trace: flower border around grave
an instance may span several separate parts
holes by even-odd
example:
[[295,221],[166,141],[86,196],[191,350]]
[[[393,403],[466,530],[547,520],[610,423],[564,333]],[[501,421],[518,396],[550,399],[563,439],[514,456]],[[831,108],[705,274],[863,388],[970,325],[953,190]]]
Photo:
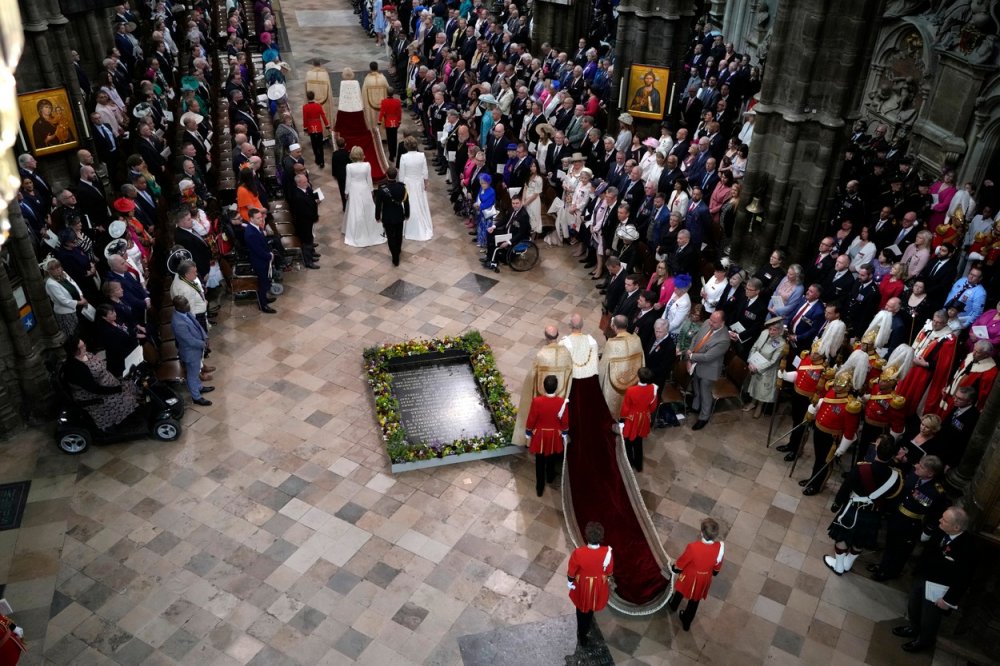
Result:
[[[430,339],[414,339],[398,343],[388,343],[364,349],[363,356],[369,384],[373,392],[376,416],[391,463],[399,464],[500,449],[510,446],[516,415],[516,411],[497,366],[491,349],[478,331],[473,330],[459,336]],[[402,423],[399,404],[392,391],[392,374],[389,370],[389,360],[428,353],[441,353],[455,349],[468,353],[477,384],[496,425],[497,432],[489,436],[461,438],[450,442],[431,442],[409,443]]]

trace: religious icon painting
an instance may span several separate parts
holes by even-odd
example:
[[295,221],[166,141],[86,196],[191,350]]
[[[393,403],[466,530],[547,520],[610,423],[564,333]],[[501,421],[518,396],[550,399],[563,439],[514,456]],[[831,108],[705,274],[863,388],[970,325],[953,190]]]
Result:
[[628,104],[626,109],[633,117],[654,120],[659,120],[664,117],[668,93],[669,73],[668,68],[637,64],[630,66],[627,95]]
[[55,88],[22,94],[18,96],[18,103],[31,151],[37,157],[76,148],[79,144],[79,136],[73,113],[73,108],[65,88]]

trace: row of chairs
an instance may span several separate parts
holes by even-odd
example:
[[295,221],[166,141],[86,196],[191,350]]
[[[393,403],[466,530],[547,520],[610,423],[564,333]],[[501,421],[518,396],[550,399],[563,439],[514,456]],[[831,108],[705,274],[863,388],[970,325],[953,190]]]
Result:
[[[749,376],[749,369],[746,361],[739,357],[734,351],[730,350],[726,354],[723,373],[715,382],[712,389],[713,405],[713,412],[720,401],[736,399],[741,405],[743,390]],[[678,360],[674,367],[671,379],[665,383],[661,391],[661,402],[666,403],[678,403],[683,405],[692,392],[691,377],[688,372],[686,362]]]

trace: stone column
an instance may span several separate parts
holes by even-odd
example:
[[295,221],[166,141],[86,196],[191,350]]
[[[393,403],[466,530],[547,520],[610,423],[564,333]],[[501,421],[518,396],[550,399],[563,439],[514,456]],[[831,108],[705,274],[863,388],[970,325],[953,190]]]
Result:
[[592,8],[591,3],[587,0],[564,0],[560,1],[544,0],[536,0],[534,7],[532,46],[534,51],[543,43],[548,43],[554,48],[572,54],[576,49],[579,38],[587,35]]
[[[793,261],[799,260],[813,243],[816,233],[814,228],[833,189],[844,137],[845,120],[854,110],[858,87],[865,83],[856,73],[866,70],[877,31],[878,3],[855,0],[832,3],[822,0],[781,0],[774,17],[773,40],[757,113],[753,142],[730,254],[741,266],[760,266],[779,240],[787,246]],[[751,216],[745,212],[745,206],[758,196],[765,210],[763,229],[751,229]]]
[[51,350],[59,349],[63,340],[63,335],[57,324],[51,302],[45,290],[44,282],[26,224],[21,216],[19,207],[13,206],[8,208],[8,218],[11,225],[10,235],[6,243],[22,277],[22,286],[33,310],[44,348]]
[[6,334],[9,338],[11,354],[7,359],[7,370],[13,365],[25,411],[40,414],[46,410],[52,395],[51,387],[42,357],[21,324],[17,305],[13,294],[13,290],[6,271],[0,269],[0,316],[6,329]]
[[952,470],[947,477],[948,484],[957,490],[964,491],[968,498],[965,504],[974,506],[979,515],[981,531],[996,535],[1000,530],[1000,431],[996,428],[1000,418],[1000,387],[995,385],[984,407],[964,455],[957,468]]

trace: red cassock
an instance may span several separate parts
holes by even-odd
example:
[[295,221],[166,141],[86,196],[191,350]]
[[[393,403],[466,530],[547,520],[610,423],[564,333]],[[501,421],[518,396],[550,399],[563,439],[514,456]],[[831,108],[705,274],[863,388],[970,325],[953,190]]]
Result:
[[628,388],[624,396],[620,419],[623,423],[622,436],[628,440],[645,437],[649,434],[651,427],[651,417],[657,406],[657,386],[653,384],[640,384]]
[[714,573],[721,570],[724,553],[724,544],[720,541],[708,543],[702,541],[690,542],[674,565],[680,572],[675,583],[675,591],[681,594],[686,600],[700,601],[707,597]]
[[929,363],[931,367],[925,368],[914,364],[897,388],[897,393],[906,399],[905,409],[908,417],[917,413],[926,393],[925,413],[938,413],[943,390],[948,383],[956,349],[956,339],[953,333],[922,343],[921,337],[929,333],[926,329],[917,336],[914,347],[918,356]]
[[947,414],[949,414],[954,406],[954,396],[958,389],[964,387],[971,387],[977,390],[976,406],[978,410],[982,411],[998,375],[998,366],[990,357],[976,363],[970,352],[956,370],[949,385],[944,388],[941,400],[934,411],[932,412],[929,404],[926,412],[938,414],[943,420]]
[[610,592],[609,579],[613,573],[613,560],[610,547],[604,546],[593,548],[584,546],[575,549],[570,558],[568,568],[568,576],[574,580],[575,589],[570,590],[569,595],[576,608],[582,612],[599,611],[607,605]]
[[13,666],[18,663],[22,653],[26,651],[26,647],[21,638],[14,633],[13,629],[14,623],[4,615],[0,615],[0,663],[4,666]]
[[529,448],[530,453],[548,455],[561,453],[563,449],[563,433],[569,429],[568,400],[557,396],[536,396],[532,401],[526,423],[526,434],[530,437]]

